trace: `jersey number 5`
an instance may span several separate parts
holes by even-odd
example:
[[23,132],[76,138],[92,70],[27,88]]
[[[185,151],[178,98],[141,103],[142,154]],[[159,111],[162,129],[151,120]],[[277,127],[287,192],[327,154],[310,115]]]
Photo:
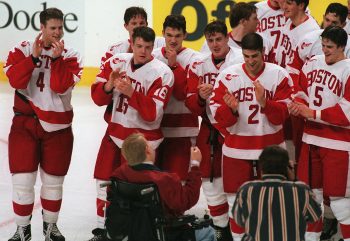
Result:
[[323,87],[320,86],[316,86],[315,91],[315,96],[316,100],[313,101],[313,104],[318,107],[322,105],[322,97],[320,92],[324,91],[323,90]]

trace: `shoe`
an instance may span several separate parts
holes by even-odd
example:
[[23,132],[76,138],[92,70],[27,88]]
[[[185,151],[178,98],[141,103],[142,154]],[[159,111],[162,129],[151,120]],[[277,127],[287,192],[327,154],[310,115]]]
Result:
[[333,219],[325,218],[323,220],[323,229],[321,234],[320,241],[326,241],[331,240],[332,236],[336,234],[337,233],[337,229],[338,223],[337,219]]
[[105,229],[98,228],[94,228],[96,229],[92,230],[92,234],[95,235],[90,239],[87,241],[108,241],[107,236],[106,238],[106,233]]
[[213,225],[214,231],[215,229],[216,240],[219,241],[233,241],[233,238],[231,232],[230,227],[229,225],[225,227],[224,228]]
[[44,222],[43,225],[43,233],[45,237],[45,241],[65,241],[65,237],[62,235],[57,226],[56,223],[50,223]]
[[30,241],[31,239],[31,226],[30,224],[26,226],[17,226],[17,229],[15,233],[12,238],[11,238],[7,241]]

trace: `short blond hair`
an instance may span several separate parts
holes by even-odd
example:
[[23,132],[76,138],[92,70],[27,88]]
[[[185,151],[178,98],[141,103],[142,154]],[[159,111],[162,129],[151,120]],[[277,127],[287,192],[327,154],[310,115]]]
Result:
[[124,141],[122,145],[122,154],[127,161],[129,166],[133,166],[143,162],[146,158],[146,150],[147,142],[143,134],[141,133],[136,133],[129,135]]

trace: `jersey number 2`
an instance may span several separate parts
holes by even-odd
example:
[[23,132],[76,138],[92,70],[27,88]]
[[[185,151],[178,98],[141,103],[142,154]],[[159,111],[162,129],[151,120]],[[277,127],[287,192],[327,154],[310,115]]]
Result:
[[250,105],[249,108],[249,110],[252,110],[252,113],[249,115],[248,120],[248,124],[257,124],[259,123],[259,119],[254,119],[254,118],[257,114],[259,110],[259,105]]

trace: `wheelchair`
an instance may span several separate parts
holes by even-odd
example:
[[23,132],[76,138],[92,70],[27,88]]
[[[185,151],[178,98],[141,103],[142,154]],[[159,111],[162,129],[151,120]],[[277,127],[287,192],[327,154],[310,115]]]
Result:
[[159,195],[158,188],[154,183],[140,184],[130,183],[112,178],[108,186],[107,199],[110,203],[106,210],[106,218],[105,223],[108,240],[117,241],[195,241],[194,230],[204,228],[212,224],[212,219],[207,215],[200,219],[194,215],[185,215],[174,218],[169,218],[165,216],[163,205]]

